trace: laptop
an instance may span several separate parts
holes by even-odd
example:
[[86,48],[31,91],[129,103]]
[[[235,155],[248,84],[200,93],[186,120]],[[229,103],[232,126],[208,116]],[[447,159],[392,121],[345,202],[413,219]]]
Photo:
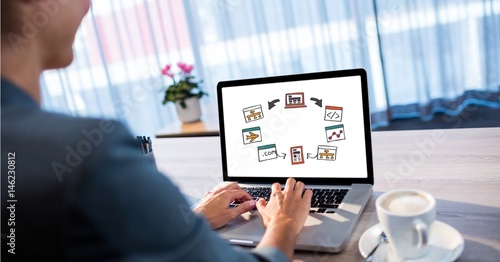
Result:
[[[305,183],[306,187],[313,190],[312,206],[304,227],[297,238],[295,249],[322,252],[338,252],[342,250],[371,194],[373,185],[373,174],[370,117],[368,100],[367,77],[364,69],[347,70],[289,75],[219,82],[217,88],[223,178],[224,182],[235,181],[253,197],[269,199],[270,187],[275,181],[284,185],[289,176]],[[233,244],[247,246],[257,246],[265,231],[256,209],[240,216],[225,226],[217,230],[219,234]]]
[[300,93],[289,93],[285,94],[285,108],[295,108],[306,107],[304,100],[304,93],[302,92],[298,92]]

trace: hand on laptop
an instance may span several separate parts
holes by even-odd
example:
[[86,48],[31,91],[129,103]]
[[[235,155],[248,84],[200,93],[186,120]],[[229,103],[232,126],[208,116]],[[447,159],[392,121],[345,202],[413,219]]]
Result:
[[312,190],[304,190],[305,186],[303,182],[296,182],[294,178],[289,178],[286,183],[284,190],[281,190],[281,186],[278,182],[272,185],[272,191],[270,199],[267,203],[264,199],[260,199],[257,203],[257,208],[264,224],[267,230],[259,246],[272,246],[281,249],[291,260],[293,253],[295,241],[305,222],[309,212],[312,195]]
[[[241,214],[251,210],[255,207],[255,202],[249,194],[238,186],[236,183],[230,183],[212,192],[208,192],[201,201],[194,209],[194,212],[201,214],[208,220],[212,228],[215,229],[222,227]],[[241,204],[234,208],[229,208],[229,204],[235,200],[240,200]]]
[[286,183],[284,190],[281,189],[281,185],[278,183],[272,184],[272,191],[270,199],[268,203],[263,199],[260,199],[257,203],[257,208],[264,224],[266,227],[275,220],[279,220],[280,223],[287,220],[291,220],[292,229],[298,235],[304,224],[309,212],[312,194],[311,189],[304,192],[305,188],[304,182],[298,182],[293,178],[289,178]]

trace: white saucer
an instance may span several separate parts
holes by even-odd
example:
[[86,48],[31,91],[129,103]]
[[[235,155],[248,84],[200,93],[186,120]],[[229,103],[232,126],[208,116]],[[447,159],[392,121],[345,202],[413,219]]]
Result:
[[[435,221],[432,225],[430,230],[429,249],[428,253],[423,257],[409,261],[415,262],[434,261],[454,261],[462,254],[464,247],[464,240],[461,234],[454,228],[440,221]],[[369,252],[376,246],[379,241],[382,228],[380,224],[377,224],[365,231],[361,237],[358,244],[361,255],[366,258]],[[382,243],[373,256],[373,261],[404,261],[400,258],[390,249],[389,243]]]

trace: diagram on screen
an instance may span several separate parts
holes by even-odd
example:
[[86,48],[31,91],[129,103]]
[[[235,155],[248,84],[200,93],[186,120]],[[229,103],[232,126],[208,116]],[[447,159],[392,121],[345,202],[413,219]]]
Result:
[[250,128],[242,129],[243,141],[244,145],[253,143],[262,142],[262,136],[260,127],[254,127]]
[[249,107],[243,109],[243,112],[246,124],[247,123],[265,118],[262,110],[262,106],[260,105],[261,104],[257,105]]
[[[270,110],[265,114],[272,114],[277,110],[272,108],[284,109],[301,108],[305,110],[309,110],[315,114],[321,114],[316,118],[313,114],[310,119],[317,119],[327,126],[323,125],[327,143],[333,143],[333,145],[316,145],[310,148],[317,148],[317,152],[304,154],[304,145],[307,149],[308,146],[304,144],[290,147],[290,164],[295,165],[306,164],[308,159],[312,159],[332,162],[336,161],[337,157],[338,146],[336,141],[346,140],[344,124],[342,123],[344,114],[344,107],[337,105],[325,105],[325,111],[312,110],[317,106],[323,108],[323,99],[312,97],[307,98],[311,100],[306,100],[305,92],[295,92],[291,93],[285,93],[285,107],[276,107],[276,104],[280,103],[280,99],[271,99],[267,100],[267,106],[264,110]],[[257,104],[242,109],[245,121],[241,130],[243,144],[246,145],[263,142],[262,130],[267,128],[266,123],[268,120],[263,121],[259,126],[248,124],[256,121],[264,119],[264,111],[261,104]],[[285,159],[287,154],[278,152],[276,143],[271,143],[274,141],[268,141],[268,144],[257,146],[258,162],[261,162],[278,159]],[[312,132],[318,132],[319,138],[323,139],[321,133],[321,125],[317,131],[312,130]],[[311,101],[309,105],[316,105],[307,108],[306,101]],[[332,122],[339,122],[334,125],[327,124]],[[296,112],[294,109],[289,112]]]
[[344,125],[342,124],[338,125],[330,126],[325,127],[327,142],[337,141],[340,140],[344,140],[345,138],[345,136]]

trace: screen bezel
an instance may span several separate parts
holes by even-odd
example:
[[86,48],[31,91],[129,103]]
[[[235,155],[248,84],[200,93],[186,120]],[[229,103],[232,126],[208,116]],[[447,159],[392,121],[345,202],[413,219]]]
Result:
[[373,163],[371,139],[371,130],[369,106],[367,78],[366,71],[361,68],[355,69],[309,73],[277,76],[225,81],[219,82],[217,86],[217,94],[220,138],[223,181],[234,181],[246,183],[275,183],[273,182],[285,183],[287,178],[273,177],[234,177],[236,176],[229,177],[228,171],[225,136],[224,114],[222,96],[222,89],[242,86],[266,84],[276,83],[330,78],[348,77],[353,76],[360,76],[361,80],[362,106],[363,106],[365,142],[367,173],[367,178],[345,178],[301,177],[297,179],[307,184],[329,185],[332,184],[374,184],[373,169]]

